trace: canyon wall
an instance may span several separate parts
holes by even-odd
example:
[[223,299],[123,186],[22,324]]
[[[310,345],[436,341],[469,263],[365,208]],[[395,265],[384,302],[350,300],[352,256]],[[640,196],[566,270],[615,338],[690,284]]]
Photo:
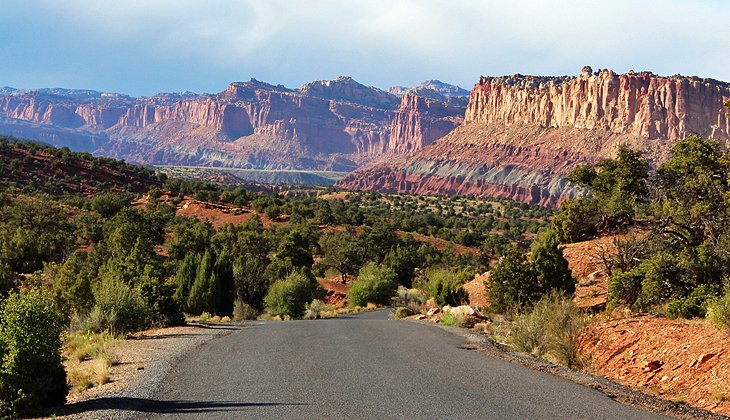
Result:
[[727,143],[730,138],[730,118],[724,105],[730,98],[730,84],[710,79],[677,76],[663,77],[648,72],[619,74],[606,70],[595,72],[585,66],[578,77],[549,77],[531,76],[481,77],[471,92],[462,126],[411,156],[367,166],[345,177],[337,185],[346,188],[415,193],[468,194],[504,196],[531,203],[553,205],[577,193],[565,180],[564,176],[578,164],[594,163],[603,158],[611,158],[621,143],[640,150],[656,165],[667,158],[675,141],[694,133]]
[[434,100],[421,100],[411,95],[408,99],[371,87],[364,86],[345,76],[332,80],[312,82],[296,90],[257,81],[231,83],[227,89],[218,94],[161,94],[150,97],[133,98],[122,95],[109,95],[91,91],[45,90],[30,91],[6,90],[0,93],[0,133],[41,140],[52,144],[145,164],[174,164],[226,166],[263,169],[308,169],[350,171],[378,157],[395,155],[418,150],[462,123],[465,107]]

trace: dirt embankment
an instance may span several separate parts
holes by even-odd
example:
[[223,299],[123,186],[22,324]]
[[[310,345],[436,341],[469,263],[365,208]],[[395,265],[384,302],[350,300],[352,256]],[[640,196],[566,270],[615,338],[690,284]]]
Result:
[[643,315],[620,319],[611,319],[590,324],[582,334],[579,341],[582,353],[590,357],[589,370],[594,373],[631,387],[665,399],[682,402],[724,415],[730,415],[730,338],[726,332],[717,330],[703,321],[675,321],[650,315]]

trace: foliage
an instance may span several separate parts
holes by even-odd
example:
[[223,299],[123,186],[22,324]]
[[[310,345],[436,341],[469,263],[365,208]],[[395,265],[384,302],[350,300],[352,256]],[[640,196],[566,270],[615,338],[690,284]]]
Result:
[[[653,230],[649,236],[633,243],[621,244],[619,256],[623,260],[616,263],[622,268],[613,274],[609,284],[610,306],[626,305],[636,310],[645,310],[664,305],[668,316],[689,318],[705,316],[707,302],[720,295],[724,279],[730,275],[730,215],[727,200],[730,195],[730,162],[717,143],[691,136],[677,142],[673,150],[673,156],[658,168],[656,177],[651,183],[653,190],[650,205]],[[632,247],[631,256],[622,251]]]
[[218,310],[222,289],[220,284],[218,275],[214,268],[215,263],[214,256],[211,252],[206,251],[197,269],[195,280],[190,289],[189,295],[187,299],[187,308],[190,313],[194,315],[198,315],[204,312],[216,313]]
[[109,192],[106,192],[95,195],[90,201],[91,209],[105,218],[110,218],[117,214],[122,209],[130,206],[131,197],[127,195],[121,195]]
[[263,308],[263,302],[268,290],[270,282],[266,270],[266,263],[260,259],[249,255],[244,255],[236,260],[233,265],[233,277],[236,293],[237,300],[250,306],[255,310],[260,312]]
[[726,291],[721,297],[713,299],[707,303],[707,316],[716,328],[728,330],[730,329],[730,292]]
[[597,200],[583,199],[572,199],[564,201],[561,205],[560,210],[551,221],[551,225],[555,228],[559,236],[561,243],[569,243],[582,241],[590,239],[598,233],[600,222],[599,204]]
[[516,319],[510,335],[512,344],[516,349],[533,354],[572,368],[579,367],[581,363],[577,340],[585,325],[586,321],[585,317],[571,300],[557,291],[552,291],[541,298],[529,311],[519,314]]
[[0,262],[0,300],[5,297],[10,290],[12,290],[15,284],[15,274],[11,267],[8,264]]
[[341,274],[343,283],[346,281],[346,276],[355,274],[362,265],[363,250],[350,232],[332,232],[334,233],[324,235],[321,240],[320,245],[324,253],[324,258],[322,262],[323,266],[334,268]]
[[667,312],[667,316],[673,319],[680,318],[690,318],[705,317],[708,309],[708,305],[716,299],[721,293],[721,288],[715,285],[703,284],[694,289],[687,297],[674,299],[668,302],[666,308]]
[[140,330],[148,326],[150,321],[149,309],[141,294],[140,290],[126,283],[112,274],[107,274],[102,277],[99,284],[94,293],[96,303],[91,313],[92,318],[96,319],[98,324],[97,331],[108,330],[115,334],[123,334]]
[[605,159],[599,162],[595,167],[587,166],[579,166],[568,175],[568,180],[574,183],[589,187],[591,193],[596,201],[601,218],[601,228],[610,228],[633,222],[637,206],[647,201],[648,189],[647,183],[649,166],[647,160],[642,157],[642,153],[623,145],[619,147],[617,159]]
[[434,299],[438,306],[450,305],[451,306],[458,306],[469,302],[468,295],[463,287],[464,284],[473,278],[473,275],[463,270],[455,270],[451,268],[439,268],[427,271],[425,274],[427,281],[425,285],[425,289]]
[[61,361],[61,334],[65,327],[64,319],[49,293],[33,289],[19,293],[11,293],[3,304],[0,319],[0,415],[13,416],[30,409],[64,403],[68,390],[66,383],[66,374]]
[[68,213],[61,206],[46,199],[26,196],[20,196],[0,204],[0,261],[10,265],[13,270],[20,273],[30,273],[42,269],[44,261],[60,262],[69,254],[74,242],[73,227],[68,221]]
[[284,279],[274,282],[264,300],[267,311],[275,316],[298,318],[302,317],[307,304],[314,299],[323,297],[324,290],[322,288],[308,269],[301,269],[292,273]]
[[563,293],[567,295],[572,295],[575,291],[576,280],[573,276],[571,271],[560,247],[558,233],[553,229],[546,229],[541,231],[537,240],[533,243],[531,251],[531,263],[533,268],[533,272],[543,294],[547,293],[553,290]]
[[535,275],[533,267],[527,259],[525,253],[516,247],[508,249],[498,263],[490,272],[490,276],[486,285],[488,301],[492,310],[502,313],[506,311],[528,305],[540,298],[541,292],[540,286]]
[[398,285],[396,278],[396,273],[388,267],[371,262],[366,265],[359,271],[357,279],[351,283],[347,295],[348,302],[352,306],[365,306],[369,303],[380,305],[386,305],[390,303],[390,299],[394,296]]

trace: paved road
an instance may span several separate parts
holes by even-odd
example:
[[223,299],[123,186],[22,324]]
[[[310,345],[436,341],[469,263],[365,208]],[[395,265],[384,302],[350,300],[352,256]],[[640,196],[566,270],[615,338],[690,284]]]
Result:
[[185,357],[169,375],[151,403],[143,404],[140,415],[146,418],[250,418],[254,419],[317,418],[337,419],[426,418],[490,419],[585,418],[647,419],[658,416],[617,403],[599,392],[556,377],[460,348],[465,344],[463,339],[434,326],[402,321],[387,321],[388,310],[344,318],[314,321],[256,322],[238,332],[212,341]]

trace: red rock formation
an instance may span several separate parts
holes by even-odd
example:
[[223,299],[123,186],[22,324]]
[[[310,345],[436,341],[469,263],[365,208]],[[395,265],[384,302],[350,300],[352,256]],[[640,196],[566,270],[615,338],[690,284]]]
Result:
[[463,122],[463,108],[451,106],[444,102],[432,100],[406,93],[402,96],[401,104],[392,122],[387,150],[399,154],[411,153],[421,149],[447,134]]
[[219,165],[258,168],[292,168],[348,171],[379,156],[414,151],[442,136],[459,124],[465,107],[444,104],[436,100],[422,100],[410,95],[396,111],[397,96],[360,84],[349,78],[339,78],[333,81],[310,83],[297,91],[256,81],[233,83],[218,95],[162,94],[145,98],[135,98],[86,92],[44,90],[32,92],[8,91],[0,94],[0,132],[44,140],[58,146],[72,145],[76,149],[147,164]]
[[412,156],[363,168],[342,179],[337,185],[344,188],[414,193],[469,194],[510,197],[525,202],[552,205],[577,192],[565,184],[564,175],[578,164],[595,162],[599,159],[613,157],[620,143],[641,150],[656,164],[667,158],[675,141],[690,134],[698,134],[726,141],[730,140],[730,119],[723,104],[730,99],[730,84],[713,80],[679,76],[663,77],[646,72],[619,75],[606,70],[594,74],[587,66],[579,77],[536,77],[532,76],[482,77],[472,90],[463,125]]

